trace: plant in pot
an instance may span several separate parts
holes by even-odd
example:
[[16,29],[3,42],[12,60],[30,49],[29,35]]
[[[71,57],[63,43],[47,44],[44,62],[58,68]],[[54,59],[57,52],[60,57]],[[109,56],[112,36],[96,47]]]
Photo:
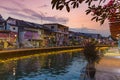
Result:
[[106,20],[108,20],[111,34],[112,38],[116,39],[115,38],[117,34],[120,34],[120,33],[119,29],[120,31],[120,0],[109,0],[106,5],[106,2],[105,5],[97,5],[99,6],[94,5],[90,6],[86,11],[86,14],[92,13],[90,14],[94,17],[90,20],[95,20],[96,22],[100,22],[101,26],[105,21]]
[[94,80],[95,79],[95,75],[96,71],[95,64],[99,62],[101,58],[101,56],[99,54],[98,48],[97,50],[95,44],[96,46],[96,44],[92,42],[89,42],[85,44],[83,52],[86,60],[87,60],[88,63],[86,67],[86,72],[87,78],[93,79]]

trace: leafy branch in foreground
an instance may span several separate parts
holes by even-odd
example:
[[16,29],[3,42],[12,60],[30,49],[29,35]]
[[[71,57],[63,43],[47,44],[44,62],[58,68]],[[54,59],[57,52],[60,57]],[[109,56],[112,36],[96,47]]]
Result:
[[[116,13],[120,13],[120,0],[108,0],[110,1],[106,0],[53,0],[51,1],[52,7],[52,9],[56,8],[58,10],[63,10],[61,9],[66,8],[66,9],[69,13],[72,7],[74,9],[77,8],[81,7],[79,5],[83,3],[86,3],[88,5],[88,9],[85,11],[87,15],[90,14],[94,17],[90,20],[95,20],[96,22],[100,22],[100,24],[103,24],[106,19],[110,19],[108,20],[114,19],[112,18],[119,15],[116,15]],[[106,1],[107,3],[104,5],[103,5]],[[98,5],[95,4],[97,1]]]

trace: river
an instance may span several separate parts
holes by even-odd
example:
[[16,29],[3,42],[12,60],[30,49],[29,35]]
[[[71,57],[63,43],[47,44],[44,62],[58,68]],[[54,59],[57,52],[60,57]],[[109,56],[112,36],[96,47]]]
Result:
[[82,70],[86,65],[87,64],[82,53],[79,51],[69,51],[67,52],[54,52],[44,53],[33,55],[19,57],[17,58],[3,59],[0,62],[0,80],[80,80],[81,76],[80,75]]

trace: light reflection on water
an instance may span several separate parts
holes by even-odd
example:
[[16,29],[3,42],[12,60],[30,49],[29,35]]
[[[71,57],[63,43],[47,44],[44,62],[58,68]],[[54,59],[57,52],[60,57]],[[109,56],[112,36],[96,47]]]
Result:
[[80,72],[83,67],[85,67],[86,63],[86,61],[85,61],[83,56],[82,56],[81,52],[66,52],[64,53],[55,54],[47,55],[43,55],[35,56],[33,55],[32,57],[26,58],[15,60],[8,61],[1,63],[0,64],[0,80],[80,80]]

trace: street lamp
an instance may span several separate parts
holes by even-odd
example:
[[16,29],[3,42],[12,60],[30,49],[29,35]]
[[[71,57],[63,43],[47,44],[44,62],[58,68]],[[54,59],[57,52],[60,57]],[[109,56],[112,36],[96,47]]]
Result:
[[18,37],[15,33],[14,38],[15,36],[15,42],[17,49],[19,46]]

